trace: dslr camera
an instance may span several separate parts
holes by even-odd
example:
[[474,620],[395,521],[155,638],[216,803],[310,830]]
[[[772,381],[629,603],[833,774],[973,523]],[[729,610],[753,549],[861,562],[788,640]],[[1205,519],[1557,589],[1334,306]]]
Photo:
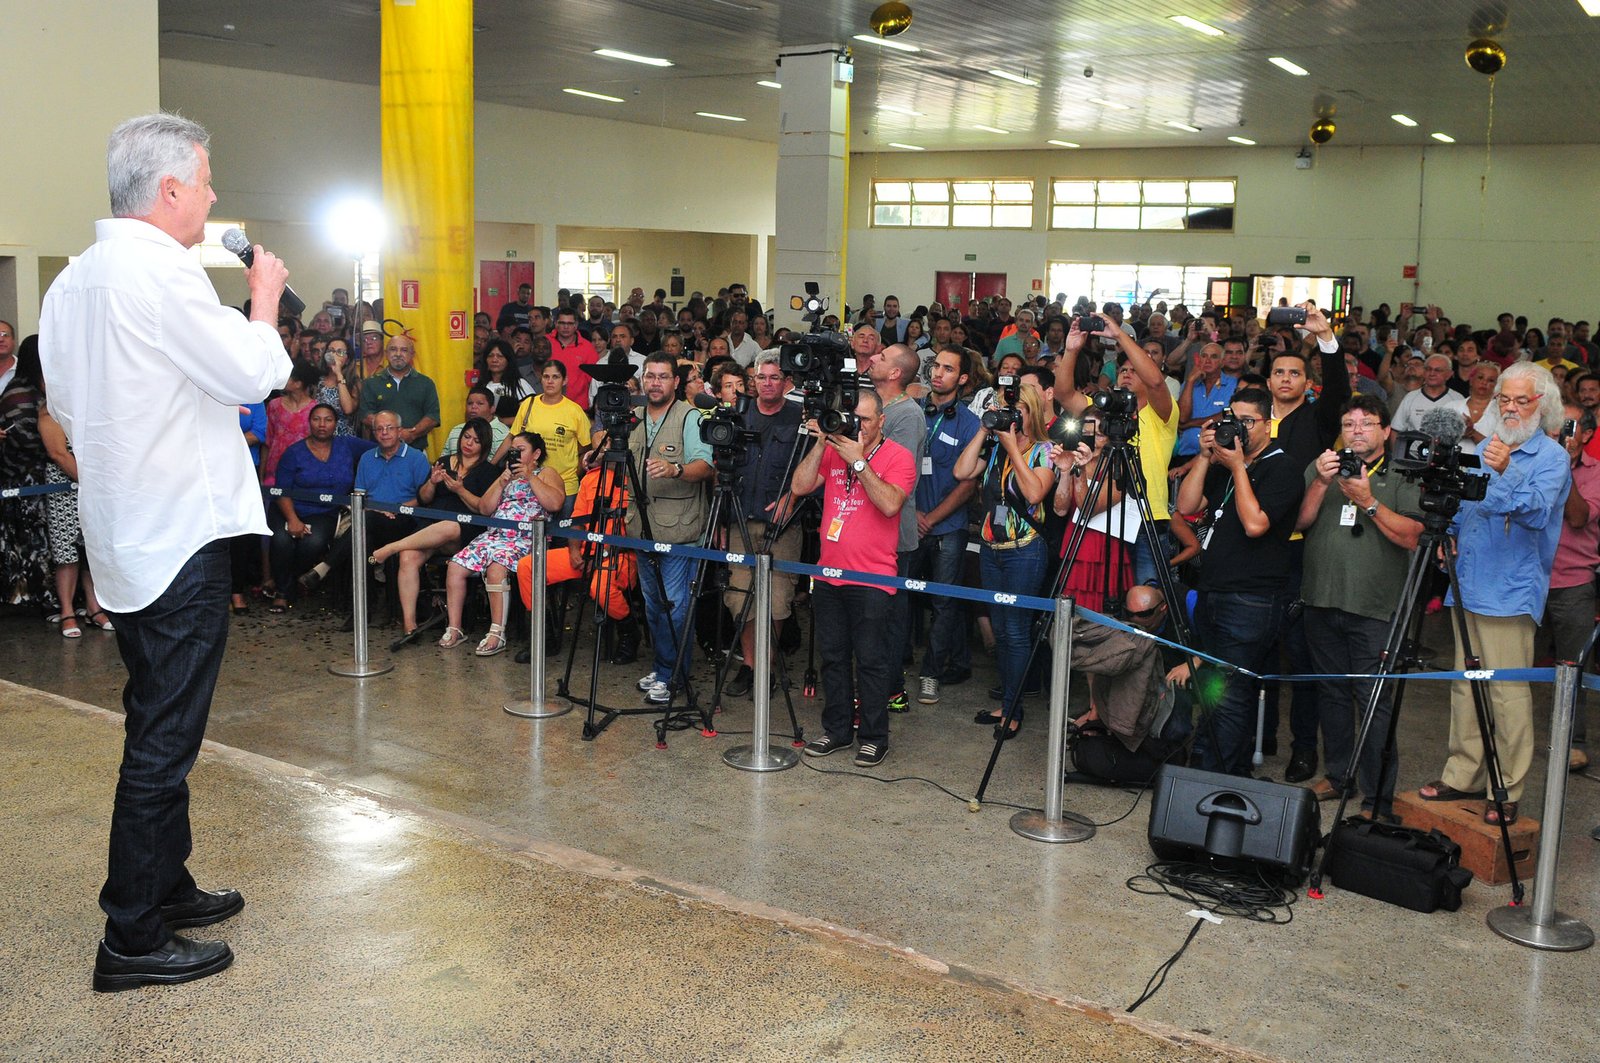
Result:
[[1017,377],[1010,375],[1002,375],[997,378],[997,386],[1000,390],[1003,403],[1001,407],[985,410],[980,419],[983,428],[995,433],[1017,430],[1021,427],[1021,416],[1018,404],[1020,397],[1020,384]]
[[1114,387],[1096,392],[1090,398],[1091,404],[1098,415],[1101,429],[1113,442],[1128,442],[1137,432],[1137,399],[1128,388]]
[[1351,448],[1345,448],[1337,452],[1338,462],[1338,479],[1350,479],[1360,476],[1364,470],[1364,462]]
[[1239,440],[1247,434],[1243,426],[1230,408],[1225,408],[1212,423],[1215,445],[1225,449],[1236,449],[1239,445]]

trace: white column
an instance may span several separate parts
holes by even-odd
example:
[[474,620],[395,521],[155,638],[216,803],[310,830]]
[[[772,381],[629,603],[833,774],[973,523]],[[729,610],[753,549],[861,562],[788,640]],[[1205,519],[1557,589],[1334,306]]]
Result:
[[815,282],[834,311],[842,316],[845,245],[846,162],[848,147],[849,86],[835,80],[837,59],[845,50],[837,43],[791,47],[780,54],[780,118],[776,218],[776,290],[769,294],[778,325],[799,325],[799,315],[789,309],[790,296],[803,293],[805,282]]

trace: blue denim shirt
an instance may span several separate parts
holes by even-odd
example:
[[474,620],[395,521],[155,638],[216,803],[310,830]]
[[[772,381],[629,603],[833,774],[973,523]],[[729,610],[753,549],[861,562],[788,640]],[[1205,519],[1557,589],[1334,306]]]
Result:
[[[917,512],[927,513],[936,508],[958,486],[953,471],[955,463],[975,434],[982,429],[980,420],[964,403],[958,401],[931,414],[926,412],[927,436],[925,464],[931,459],[931,472],[919,472],[914,501]],[[964,507],[960,507],[930,529],[930,535],[942,535],[966,526],[967,514]]]
[[[1475,614],[1500,617],[1529,616],[1537,623],[1542,618],[1556,549],[1561,534],[1563,507],[1571,485],[1570,463],[1564,448],[1541,431],[1512,452],[1505,474],[1498,474],[1486,465],[1481,470],[1491,478],[1483,501],[1463,503],[1456,518],[1457,566],[1464,607]],[[1480,456],[1487,439],[1476,448]]]

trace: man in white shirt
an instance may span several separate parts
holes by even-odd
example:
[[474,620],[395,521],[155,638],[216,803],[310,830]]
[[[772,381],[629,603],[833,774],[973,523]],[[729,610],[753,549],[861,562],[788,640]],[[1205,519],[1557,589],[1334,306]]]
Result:
[[1420,430],[1423,418],[1429,410],[1436,408],[1450,409],[1460,414],[1464,421],[1468,416],[1465,398],[1448,387],[1454,367],[1449,356],[1442,354],[1432,354],[1425,360],[1422,386],[1406,395],[1400,403],[1391,421],[1393,431],[1412,432]]
[[735,310],[729,317],[729,325],[727,337],[731,355],[740,366],[746,368],[750,367],[761,352],[760,344],[747,334],[748,316],[744,310]]
[[258,487],[238,420],[238,408],[285,384],[292,366],[275,329],[287,272],[281,261],[258,246],[246,275],[251,297],[250,320],[220,302],[206,274],[187,249],[201,242],[213,195],[205,129],[177,116],[158,114],[129,120],[113,131],[107,155],[112,218],[96,222],[96,240],[50,287],[41,314],[40,349],[54,416],[66,431],[78,462],[81,525],[101,602],[115,614],[118,642],[129,676],[124,693],[126,741],[111,823],[107,879],[99,897],[108,921],[95,963],[94,989],[108,991],[187,981],[219,972],[234,958],[224,942],[196,942],[172,931],[226,920],[244,905],[238,891],[202,892],[184,866],[191,850],[186,776],[199,750],[226,641],[230,584],[229,538],[268,532]]

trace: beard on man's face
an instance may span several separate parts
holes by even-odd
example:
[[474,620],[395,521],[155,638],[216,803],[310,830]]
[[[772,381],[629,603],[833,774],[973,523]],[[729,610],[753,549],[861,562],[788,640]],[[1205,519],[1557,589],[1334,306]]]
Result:
[[1537,406],[1526,411],[1514,410],[1498,413],[1497,418],[1497,425],[1494,433],[1502,442],[1514,448],[1528,441],[1539,429]]

